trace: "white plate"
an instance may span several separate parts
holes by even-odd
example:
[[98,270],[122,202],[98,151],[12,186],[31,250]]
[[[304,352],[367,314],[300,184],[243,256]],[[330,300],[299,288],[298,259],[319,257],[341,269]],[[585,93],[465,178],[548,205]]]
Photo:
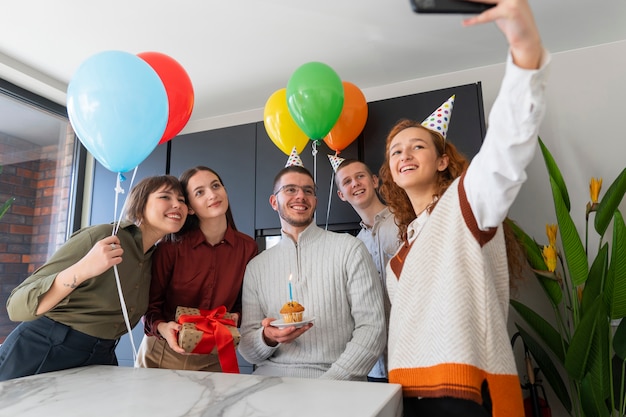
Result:
[[302,321],[298,322],[286,323],[282,319],[276,320],[270,323],[270,325],[276,327],[281,328],[285,328],[295,326],[293,327],[299,328],[309,323],[312,323],[315,319],[315,317],[306,318],[306,316]]

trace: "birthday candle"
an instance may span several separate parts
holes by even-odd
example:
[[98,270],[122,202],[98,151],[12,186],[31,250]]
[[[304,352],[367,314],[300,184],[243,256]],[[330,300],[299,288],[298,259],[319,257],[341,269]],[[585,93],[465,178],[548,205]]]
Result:
[[289,279],[289,293],[290,301],[293,301],[292,288],[292,281],[291,283],[292,278],[292,274],[290,274]]

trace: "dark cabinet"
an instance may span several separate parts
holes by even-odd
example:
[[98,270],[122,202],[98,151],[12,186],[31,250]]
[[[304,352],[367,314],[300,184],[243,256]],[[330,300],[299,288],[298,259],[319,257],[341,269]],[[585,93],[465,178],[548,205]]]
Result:
[[[318,200],[315,221],[321,227],[325,227],[328,219],[329,229],[342,230],[357,228],[360,219],[349,204],[340,200],[337,195],[336,186],[332,182],[334,172],[327,155],[335,155],[334,151],[328,148],[324,142],[320,141],[315,159],[313,155],[313,142],[309,143],[300,155],[304,165],[316,178]],[[268,233],[274,234],[280,227],[279,215],[270,207],[269,198],[273,190],[273,182],[276,175],[287,163],[288,157],[272,142],[265,129],[263,122],[258,122],[256,132],[257,149],[256,162],[256,225],[257,233],[263,234]],[[343,158],[358,158],[359,142],[356,140],[338,155]],[[328,206],[329,196],[331,201],[330,210]]]
[[478,152],[485,134],[485,120],[483,108],[482,92],[480,83],[476,83],[377,101],[368,103],[368,119],[362,134],[364,143],[363,160],[376,174],[384,160],[385,146],[387,135],[392,126],[400,119],[405,118],[422,121],[427,117],[451,96],[456,95],[453,110],[447,135],[447,140],[454,144],[466,157],[471,158]]
[[216,171],[223,181],[227,191],[230,205],[237,228],[242,232],[252,237],[255,235],[254,211],[255,203],[255,187],[256,123],[247,124],[200,132],[179,136],[172,140],[170,160],[170,173],[178,177],[184,170],[200,165],[206,166]]

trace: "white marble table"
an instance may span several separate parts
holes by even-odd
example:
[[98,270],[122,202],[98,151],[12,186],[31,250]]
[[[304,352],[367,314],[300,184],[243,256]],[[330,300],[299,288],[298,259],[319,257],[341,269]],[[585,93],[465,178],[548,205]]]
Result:
[[310,379],[264,377],[249,375],[229,374],[106,366],[93,366],[37,375],[0,382],[0,416],[39,417],[105,416],[126,417],[179,417],[233,417],[237,416],[256,417],[302,417],[365,416],[400,417],[402,408],[401,389],[399,385],[361,382],[331,381]]

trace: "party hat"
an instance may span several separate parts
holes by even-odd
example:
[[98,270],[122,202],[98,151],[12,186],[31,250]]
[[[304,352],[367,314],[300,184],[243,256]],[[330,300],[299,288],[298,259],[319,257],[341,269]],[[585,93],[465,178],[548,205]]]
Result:
[[297,151],[297,149],[295,145],[292,149],[291,153],[285,166],[285,167],[292,166],[303,166],[303,163]]
[[328,157],[332,167],[335,173],[336,173],[337,170],[339,166],[344,160],[344,158],[341,158],[335,155],[330,155],[329,153]]
[[455,99],[455,95],[453,95],[438,108],[428,117],[420,124],[428,129],[441,133],[445,140],[447,133],[448,127],[449,125]]

